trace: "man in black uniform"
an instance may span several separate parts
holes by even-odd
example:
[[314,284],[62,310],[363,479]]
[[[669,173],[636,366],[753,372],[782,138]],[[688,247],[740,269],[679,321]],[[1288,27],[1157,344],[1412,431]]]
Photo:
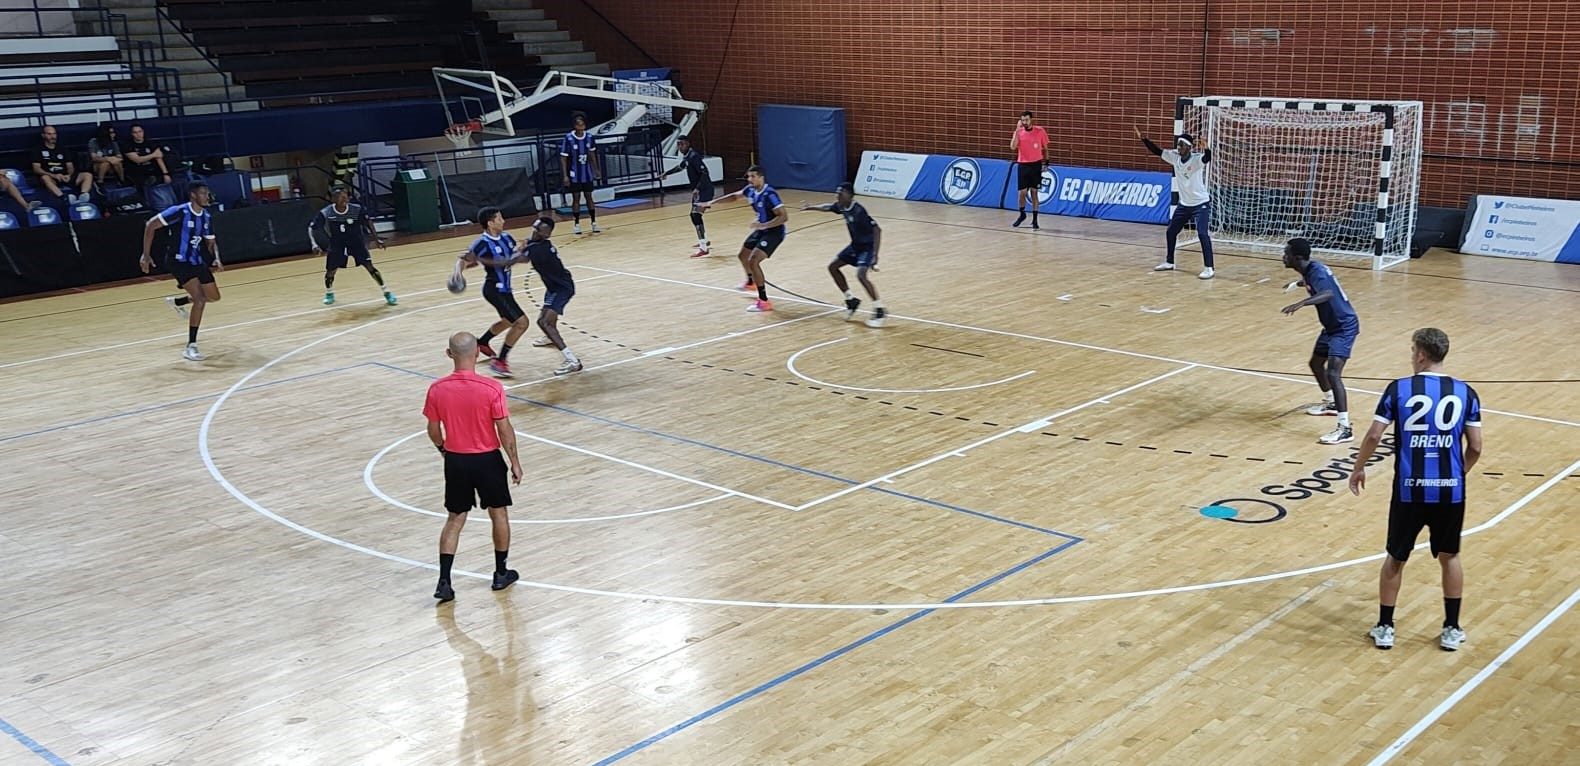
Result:
[[545,293],[537,325],[545,333],[545,339],[534,342],[534,346],[553,346],[563,354],[564,364],[555,370],[555,375],[568,375],[583,370],[583,363],[567,346],[557,328],[557,320],[564,312],[575,291],[572,275],[564,265],[551,239],[555,224],[552,218],[546,216],[534,222],[532,234],[523,246],[521,259],[527,260],[543,282]]
[[42,146],[32,154],[32,172],[41,179],[42,184],[50,194],[58,198],[64,198],[67,204],[73,205],[88,202],[93,183],[92,173],[86,171],[78,172],[66,152],[58,146],[58,134],[55,127],[46,124],[41,130]]
[[710,202],[714,197],[713,183],[705,164],[703,155],[692,146],[689,135],[681,135],[677,142],[677,147],[683,155],[681,164],[665,173],[664,178],[685,169],[692,189],[692,204],[691,219],[698,236],[697,250],[691,257],[703,257],[709,254],[710,244],[706,236],[705,227],[699,203]]
[[836,285],[843,293],[847,310],[846,320],[853,318],[861,302],[851,291],[842,270],[846,265],[857,267],[857,278],[873,301],[873,316],[864,322],[870,327],[882,327],[886,314],[876,289],[867,274],[877,263],[879,245],[881,241],[881,228],[860,203],[855,203],[853,185],[847,182],[837,186],[837,202],[813,206],[803,203],[802,209],[839,213],[845,220],[852,243],[838,253],[827,267]]
[[332,305],[335,301],[333,289],[336,271],[347,266],[348,255],[356,264],[366,269],[382,290],[387,305],[397,305],[396,297],[386,286],[382,276],[372,262],[364,235],[371,235],[377,247],[384,248],[384,242],[377,234],[370,219],[365,215],[362,206],[350,202],[349,190],[342,185],[331,189],[331,203],[320,210],[309,224],[308,233],[315,254],[325,253],[315,236],[321,227],[329,232],[329,248],[326,254],[325,288],[324,305]]

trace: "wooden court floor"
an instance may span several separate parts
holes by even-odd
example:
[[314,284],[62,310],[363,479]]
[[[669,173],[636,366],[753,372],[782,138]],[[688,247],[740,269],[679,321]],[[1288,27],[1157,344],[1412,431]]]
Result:
[[[745,234],[746,210],[717,210],[707,217],[720,257],[689,260],[690,227],[682,204],[604,217],[605,234],[556,237],[580,287],[564,319],[586,372],[554,380],[555,354],[523,344],[513,355],[512,412],[528,477],[516,491],[513,562],[524,582],[492,594],[487,524],[474,520],[464,533],[456,602],[436,609],[431,596],[441,501],[440,465],[420,435],[424,387],[449,368],[441,349],[453,330],[481,331],[492,317],[476,291],[457,297],[441,288],[454,256],[475,232],[376,254],[401,304],[386,308],[365,274],[341,272],[337,307],[322,307],[319,263],[310,259],[226,271],[200,340],[207,363],[180,360],[185,325],[160,301],[170,284],[141,284],[0,305],[0,574],[10,596],[0,621],[0,764],[1155,764],[1578,763],[1580,543],[1580,385],[1580,360],[1574,349],[1580,268],[1435,254],[1388,272],[1339,270],[1363,323],[1349,378],[1355,419],[1364,427],[1387,379],[1409,373],[1409,332],[1433,324],[1451,335],[1450,372],[1479,383],[1487,449],[1470,485],[1463,651],[1440,652],[1438,569],[1423,550],[1407,566],[1394,651],[1369,646],[1391,468],[1382,468],[1363,498],[1342,491],[1352,447],[1315,443],[1333,423],[1298,411],[1317,397],[1302,369],[1318,326],[1314,312],[1280,316],[1291,274],[1269,257],[1221,255],[1217,278],[1158,273],[1160,228],[1048,217],[1043,233],[1009,229],[1003,212],[869,200],[886,233],[878,283],[893,319],[883,330],[844,321],[838,308],[776,292],[774,313],[748,314],[731,248]],[[834,215],[794,211],[791,237],[766,266],[770,281],[813,300],[838,302],[823,266],[847,239]],[[1202,515],[1213,503],[1238,509],[1232,521]]]

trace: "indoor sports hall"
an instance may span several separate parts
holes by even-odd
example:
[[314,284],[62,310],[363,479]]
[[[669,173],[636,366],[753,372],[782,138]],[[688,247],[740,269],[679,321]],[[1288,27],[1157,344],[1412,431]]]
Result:
[[[1567,4],[107,0],[0,12],[15,67],[72,67],[70,84],[0,116],[23,204],[0,200],[0,764],[1571,764],[1580,759],[1580,11]],[[456,370],[456,332],[504,352],[509,365],[475,364],[479,379],[498,382],[523,470],[511,488],[509,565],[520,578],[498,589],[489,519],[470,510],[444,599],[435,599],[455,425],[425,417],[429,389]],[[1399,517],[1397,476],[1444,476],[1421,433],[1475,446],[1461,466],[1462,613],[1445,618],[1440,522],[1403,545],[1409,551],[1384,647],[1378,573],[1398,558],[1389,525]],[[164,144],[144,181],[119,183],[102,150],[81,149],[87,200],[28,177],[42,124],[84,148],[102,122],[137,123]],[[1309,366],[1340,302],[1358,315],[1343,422]],[[1433,362],[1416,331],[1437,327],[1450,339],[1440,370],[1473,389],[1479,409],[1460,399],[1397,393]],[[502,282],[526,316],[521,331],[484,331],[504,313]],[[587,201],[577,201],[582,123],[593,155]],[[573,300],[539,257],[550,250],[575,277]],[[1292,239],[1310,244],[1313,272],[1287,266]],[[486,254],[502,218],[513,266]],[[1371,454],[1362,493],[1350,491],[1359,456]],[[1165,262],[1173,216],[1190,217]]]

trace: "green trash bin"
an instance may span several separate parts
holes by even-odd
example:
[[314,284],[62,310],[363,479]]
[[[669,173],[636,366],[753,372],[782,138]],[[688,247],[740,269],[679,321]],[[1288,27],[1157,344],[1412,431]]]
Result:
[[425,233],[439,231],[439,218],[436,180],[423,168],[399,170],[392,184],[396,217],[396,230],[412,233]]

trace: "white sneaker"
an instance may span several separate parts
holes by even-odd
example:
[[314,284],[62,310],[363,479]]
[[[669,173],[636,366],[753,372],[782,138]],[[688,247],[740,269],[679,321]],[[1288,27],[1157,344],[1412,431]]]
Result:
[[882,306],[874,309],[873,315],[865,321],[865,326],[873,328],[880,328],[885,325],[886,311]]
[[573,227],[573,234],[578,235],[583,235],[583,230],[580,224],[576,223]]
[[534,340],[531,342],[531,346],[536,347],[549,347],[554,345],[553,341],[545,336]]
[[1198,279],[1205,280],[1211,279],[1214,277],[1215,273],[1213,268],[1209,267],[1201,271],[1198,275]]
[[[1386,650],[1390,649],[1394,646],[1395,640],[1395,630],[1393,626],[1389,625],[1376,625],[1366,634],[1374,641],[1374,645],[1379,649]],[[1445,628],[1445,636],[1444,640],[1447,641],[1447,633]]]
[[188,310],[185,306],[178,304],[176,296],[168,296],[163,299],[169,307],[178,314],[181,318],[186,319],[188,316]]
[[1172,271],[1176,269],[1176,264],[1169,262],[1163,262],[1153,268],[1154,272]]
[[183,352],[183,358],[190,361],[204,361],[205,357],[198,349],[196,343],[189,343],[185,348]]
[[1318,438],[1318,442],[1322,444],[1329,445],[1350,442],[1354,440],[1352,427],[1339,425],[1334,430]]
[[562,376],[572,374],[583,370],[583,364],[579,359],[567,361],[554,371],[555,376]]
[[1312,405],[1305,409],[1305,413],[1312,416],[1336,416],[1338,412],[1335,401],[1326,400],[1320,403]]
[[601,227],[594,221],[591,226],[591,233],[601,233],[602,231]]
[[1466,633],[1460,628],[1450,626],[1443,628],[1440,638],[1440,647],[1446,651],[1457,651],[1466,639]]

